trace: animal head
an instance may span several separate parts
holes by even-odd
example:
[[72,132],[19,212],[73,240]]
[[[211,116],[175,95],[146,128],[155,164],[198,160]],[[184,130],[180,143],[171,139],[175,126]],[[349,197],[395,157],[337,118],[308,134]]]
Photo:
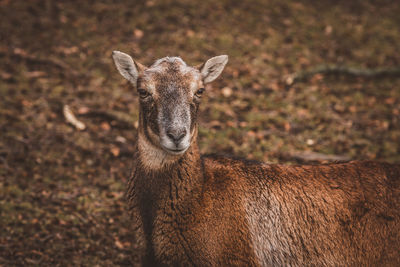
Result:
[[228,60],[228,56],[224,55],[211,58],[203,64],[197,67],[188,66],[180,57],[166,57],[158,60],[149,67],[147,67],[135,61],[129,55],[115,50],[112,55],[115,64],[121,75],[131,83],[138,91],[140,98],[140,107],[139,138],[143,138],[146,143],[154,148],[161,150],[169,155],[181,155],[189,148],[192,141],[196,138],[197,132],[197,125],[196,121],[198,109],[204,89],[205,84],[209,83],[216,79],[222,72]]

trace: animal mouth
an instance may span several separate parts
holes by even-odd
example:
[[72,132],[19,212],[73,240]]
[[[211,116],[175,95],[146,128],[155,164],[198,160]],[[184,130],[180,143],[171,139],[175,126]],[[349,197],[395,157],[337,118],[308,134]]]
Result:
[[176,150],[172,150],[170,151],[176,152],[180,152],[186,149],[174,149]]
[[182,155],[190,146],[190,142],[189,144],[186,140],[182,140],[179,144],[175,144],[168,138],[162,138],[161,136],[160,144],[162,149],[167,153],[171,155]]
[[173,149],[167,148],[163,146],[164,150],[169,153],[175,155],[179,155],[184,153],[187,149],[188,148],[178,149]]

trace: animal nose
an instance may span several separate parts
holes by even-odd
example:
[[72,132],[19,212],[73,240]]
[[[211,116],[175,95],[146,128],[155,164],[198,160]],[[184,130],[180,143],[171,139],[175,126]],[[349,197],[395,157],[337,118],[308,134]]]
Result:
[[186,133],[186,129],[171,129],[166,132],[167,136],[176,144],[174,145],[178,145],[183,138],[185,137]]

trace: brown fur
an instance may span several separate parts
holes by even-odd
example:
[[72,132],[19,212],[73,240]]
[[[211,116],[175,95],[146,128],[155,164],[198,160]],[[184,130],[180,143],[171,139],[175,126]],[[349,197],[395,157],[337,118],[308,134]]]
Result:
[[[297,166],[276,165],[217,156],[200,156],[196,142],[197,134],[196,116],[200,99],[193,94],[202,85],[198,70],[189,67],[175,58],[167,58],[157,62],[139,77],[139,85],[152,93],[151,98],[141,100],[139,133],[132,174],[128,184],[127,197],[133,220],[133,227],[142,246],[142,265],[153,266],[317,266],[400,266],[400,165],[368,161],[314,166],[309,165]],[[159,134],[174,121],[169,115],[182,116],[182,122],[186,122],[185,113],[178,112],[190,109],[190,147],[181,155],[171,154],[160,147]],[[216,57],[206,62],[205,69],[200,69],[203,77],[214,71],[207,81],[214,79],[227,60]],[[128,79],[135,81],[135,73],[125,63],[131,61],[125,56],[121,56],[120,71]],[[167,114],[159,118],[160,109]],[[126,68],[132,75],[126,73]]]
[[[270,265],[360,266],[400,266],[400,166],[374,162],[355,162],[315,166],[295,166],[275,165],[211,156],[199,157],[197,146],[193,143],[186,155],[167,170],[148,173],[137,161],[129,186],[128,195],[130,208],[137,211],[134,215],[142,224],[147,247],[147,264],[166,265],[229,266],[236,265],[249,266]],[[265,239],[260,247],[265,249],[256,256],[253,237],[258,234]],[[249,216],[255,220],[255,225],[250,227]]]

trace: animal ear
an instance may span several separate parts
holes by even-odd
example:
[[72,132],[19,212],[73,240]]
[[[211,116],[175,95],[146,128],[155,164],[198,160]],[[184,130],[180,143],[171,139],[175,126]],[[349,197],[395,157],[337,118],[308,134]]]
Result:
[[228,61],[228,56],[226,55],[219,55],[221,56],[217,56],[210,59],[199,67],[200,72],[202,76],[203,81],[205,84],[213,81],[220,75]]
[[119,51],[113,51],[112,54],[113,59],[116,66],[121,75],[135,86],[136,86],[137,79],[140,72],[144,71],[146,68],[145,66],[137,62],[133,61],[133,59],[129,55]]

